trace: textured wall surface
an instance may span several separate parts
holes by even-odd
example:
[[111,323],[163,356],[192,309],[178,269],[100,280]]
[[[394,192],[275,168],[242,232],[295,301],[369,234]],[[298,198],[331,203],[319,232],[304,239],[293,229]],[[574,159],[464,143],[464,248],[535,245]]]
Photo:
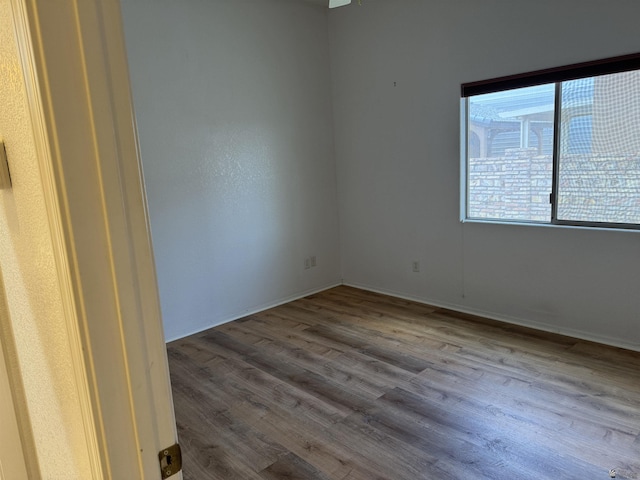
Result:
[[[340,282],[336,180],[334,156],[326,7],[296,0],[123,0],[122,6],[162,307],[167,339],[177,338],[308,292]],[[316,255],[317,266],[306,270],[303,259]]]
[[47,480],[86,479],[90,474],[84,432],[70,354],[47,217],[24,85],[17,52],[9,0],[0,0],[0,136],[5,143],[13,184],[13,189],[0,191],[0,267],[6,289],[6,298],[10,318],[2,318],[2,322],[11,321],[16,349],[27,399],[27,408],[32,421],[38,460],[43,478]]
[[[11,331],[3,322],[9,318],[5,303],[4,286],[0,275],[0,411],[0,425],[2,425],[2,433],[0,437],[0,480],[12,479],[19,480],[28,480],[28,475],[24,450],[21,439],[18,418],[19,412],[16,408],[13,391],[17,386],[11,384],[8,372],[14,373],[13,378],[17,376],[15,371],[8,367],[5,358],[9,359],[10,364],[16,364],[15,353],[8,350],[5,353],[5,345],[9,346],[8,342],[13,336]],[[17,400],[22,398],[16,395]]]
[[[329,12],[343,273],[345,282],[531,325],[640,349],[640,233],[544,227],[459,223],[459,179],[460,83],[637,52],[640,3],[634,0],[576,0],[554,1],[473,0],[389,1],[366,0]],[[421,273],[411,272],[411,260],[421,261]]]

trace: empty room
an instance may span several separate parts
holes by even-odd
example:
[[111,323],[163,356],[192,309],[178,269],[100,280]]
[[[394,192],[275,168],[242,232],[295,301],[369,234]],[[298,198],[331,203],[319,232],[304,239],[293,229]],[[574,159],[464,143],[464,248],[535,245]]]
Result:
[[[636,1],[364,0],[329,10],[326,0],[122,0],[122,13],[184,474],[186,479],[438,479],[640,478],[640,235],[639,151],[640,97],[637,20],[640,8]],[[597,113],[605,103],[613,113]],[[574,172],[593,172],[586,180]]]

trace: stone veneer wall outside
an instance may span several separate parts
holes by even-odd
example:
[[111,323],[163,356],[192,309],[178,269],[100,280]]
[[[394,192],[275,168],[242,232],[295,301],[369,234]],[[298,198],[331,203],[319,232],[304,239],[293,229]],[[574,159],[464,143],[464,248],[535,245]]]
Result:
[[[468,176],[469,191],[467,211],[469,218],[484,218],[548,222],[550,218],[549,196],[552,186],[552,174],[553,164],[551,155],[537,155],[536,148],[507,150],[503,157],[469,159]],[[640,155],[573,154],[563,156],[561,164],[561,181],[559,187],[560,200],[558,214],[559,218],[568,220],[631,223],[640,223]]]
[[550,211],[549,196],[552,184],[552,157],[548,155],[538,155],[536,147],[527,149],[507,149],[504,157],[470,158],[467,171],[469,190],[467,212],[469,218],[486,218],[531,221],[550,221]]

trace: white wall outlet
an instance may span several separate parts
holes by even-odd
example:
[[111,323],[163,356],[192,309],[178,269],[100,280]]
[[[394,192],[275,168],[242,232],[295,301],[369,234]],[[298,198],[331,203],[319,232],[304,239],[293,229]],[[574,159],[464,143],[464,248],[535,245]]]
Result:
[[304,263],[304,269],[308,269],[311,268],[311,262],[310,258],[305,258]]
[[0,189],[7,189],[11,188],[11,180],[9,171],[8,164],[4,143],[0,140]]
[[314,255],[310,257],[310,263],[311,267],[316,267],[317,263],[316,260],[316,256]]
[[412,263],[412,271],[415,273],[419,273],[420,271],[420,262],[414,260]]

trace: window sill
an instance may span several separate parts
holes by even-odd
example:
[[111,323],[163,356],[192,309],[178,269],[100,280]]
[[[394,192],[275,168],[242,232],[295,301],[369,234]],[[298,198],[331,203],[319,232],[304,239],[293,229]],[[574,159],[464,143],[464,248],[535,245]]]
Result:
[[462,219],[459,221],[463,224],[490,224],[511,226],[524,227],[541,227],[546,228],[591,231],[618,232],[627,232],[640,233],[640,227],[613,227],[595,226],[579,225],[557,224],[537,222],[504,221],[493,219]]

